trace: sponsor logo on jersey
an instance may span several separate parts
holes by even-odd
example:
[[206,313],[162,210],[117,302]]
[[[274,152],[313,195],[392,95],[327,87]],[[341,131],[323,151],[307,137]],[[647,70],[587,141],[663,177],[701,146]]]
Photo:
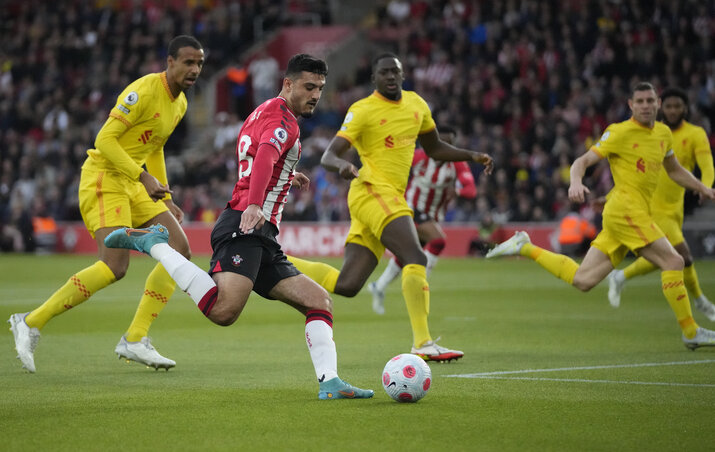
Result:
[[645,173],[646,169],[646,165],[644,160],[641,158],[640,157],[636,163],[637,171],[639,171]]
[[118,106],[117,104],[117,109],[118,109],[122,112],[126,114],[130,114],[130,109],[127,108],[123,105],[119,104]]
[[279,127],[274,130],[274,135],[277,140],[281,143],[285,143],[287,141],[288,135],[287,131],[283,128]]
[[389,136],[385,138],[385,147],[389,148],[393,148],[394,146],[394,140],[392,136],[390,134]]
[[138,140],[139,142],[140,140],[143,144],[147,144],[147,143],[150,139],[153,133],[151,130],[145,130],[140,136]]
[[131,91],[133,92],[128,93],[126,97],[124,99],[124,103],[128,105],[135,105],[138,101],[139,98],[137,93],[135,91]]

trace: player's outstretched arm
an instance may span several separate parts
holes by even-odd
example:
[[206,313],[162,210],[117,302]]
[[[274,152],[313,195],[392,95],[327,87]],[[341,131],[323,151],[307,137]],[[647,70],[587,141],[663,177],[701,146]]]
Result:
[[334,172],[338,172],[342,178],[350,180],[358,177],[359,173],[357,168],[343,157],[350,148],[352,144],[346,139],[336,135],[329,144],[321,159],[321,165],[328,170]]
[[670,178],[683,187],[694,191],[699,194],[702,198],[715,199],[715,191],[711,188],[706,186],[688,171],[681,166],[674,154],[672,154],[663,159],[663,164]]
[[575,160],[570,169],[570,185],[568,191],[569,199],[574,202],[584,202],[586,194],[590,193],[589,189],[583,185],[582,180],[587,168],[598,162],[602,158],[595,152],[590,150]]
[[484,165],[486,174],[491,174],[493,167],[493,159],[487,154],[458,148],[441,140],[436,128],[428,132],[419,135],[419,141],[428,156],[436,160],[445,161],[472,161]]

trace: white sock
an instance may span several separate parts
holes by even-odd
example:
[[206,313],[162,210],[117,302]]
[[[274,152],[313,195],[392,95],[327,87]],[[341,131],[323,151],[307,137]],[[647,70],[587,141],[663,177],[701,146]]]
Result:
[[430,275],[438,260],[438,256],[428,251],[425,251],[425,252],[427,259],[426,272],[426,276],[428,279]]
[[386,268],[376,282],[377,289],[380,291],[384,291],[390,283],[400,275],[402,269],[397,263],[394,257],[390,259]]
[[338,376],[337,369],[337,354],[335,344],[333,340],[333,330],[331,326],[323,320],[308,320],[305,326],[305,336],[306,340],[317,377],[319,382],[328,381]]
[[162,263],[166,270],[179,287],[190,296],[197,305],[210,290],[216,287],[214,280],[206,272],[190,261],[177,251],[165,243],[160,243],[152,246],[150,253],[152,257]]

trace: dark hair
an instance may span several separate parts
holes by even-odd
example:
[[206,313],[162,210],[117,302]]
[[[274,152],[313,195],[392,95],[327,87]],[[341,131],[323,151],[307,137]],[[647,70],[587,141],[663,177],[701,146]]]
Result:
[[684,104],[687,106],[689,102],[688,96],[684,90],[676,87],[669,87],[664,89],[660,96],[662,100],[671,97],[678,97],[683,100]]
[[385,53],[380,54],[373,59],[372,64],[372,70],[374,74],[374,72],[377,65],[381,60],[387,58],[391,58],[395,59],[399,61],[399,58],[393,53],[389,52],[385,52]]
[[633,87],[631,94],[631,99],[635,93],[639,91],[647,91],[651,90],[655,92],[655,88],[654,87],[651,83],[647,82],[637,82]]
[[169,44],[168,49],[168,55],[174,58],[177,58],[179,49],[185,47],[191,47],[195,49],[202,50],[203,48],[199,41],[192,36],[186,35],[179,35],[172,39]]
[[307,54],[296,54],[289,60],[285,75],[286,78],[295,79],[299,77],[302,72],[307,72],[325,76],[328,74],[328,67],[325,61]]

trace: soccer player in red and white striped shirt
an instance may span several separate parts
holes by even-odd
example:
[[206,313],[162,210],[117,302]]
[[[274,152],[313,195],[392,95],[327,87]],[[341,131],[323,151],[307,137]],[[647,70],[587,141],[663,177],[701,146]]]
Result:
[[311,117],[321,96],[327,73],[326,62],[301,53],[289,60],[280,95],[263,103],[247,118],[239,134],[237,146],[238,176],[231,199],[219,218],[211,234],[213,253],[208,274],[182,256],[166,243],[168,235],[159,224],[147,229],[126,229],[116,231],[106,239],[107,246],[138,249],[159,260],[181,288],[190,296],[204,315],[218,325],[229,326],[238,319],[252,290],[265,298],[281,300],[306,316],[305,337],[320,386],[319,399],[371,398],[374,391],[357,388],[341,380],[337,372],[337,356],[333,336],[332,300],[326,290],[294,267],[287,259],[276,239],[284,205],[291,185],[307,189],[309,181],[305,175],[294,172],[301,153],[297,116]]
[[[414,220],[419,239],[427,256],[426,274],[429,276],[446,244],[446,235],[439,224],[443,219],[446,208],[455,195],[473,200],[477,193],[475,182],[468,164],[462,161],[453,162],[430,159],[423,150],[419,148],[415,150],[410,180],[405,193],[407,202],[414,212]],[[378,280],[369,284],[368,289],[373,295],[373,310],[378,314],[384,314],[384,300],[386,287],[401,273],[402,266],[394,256],[388,261],[388,265]],[[442,141],[452,144],[456,138],[456,130],[446,126],[439,126],[439,136]]]

